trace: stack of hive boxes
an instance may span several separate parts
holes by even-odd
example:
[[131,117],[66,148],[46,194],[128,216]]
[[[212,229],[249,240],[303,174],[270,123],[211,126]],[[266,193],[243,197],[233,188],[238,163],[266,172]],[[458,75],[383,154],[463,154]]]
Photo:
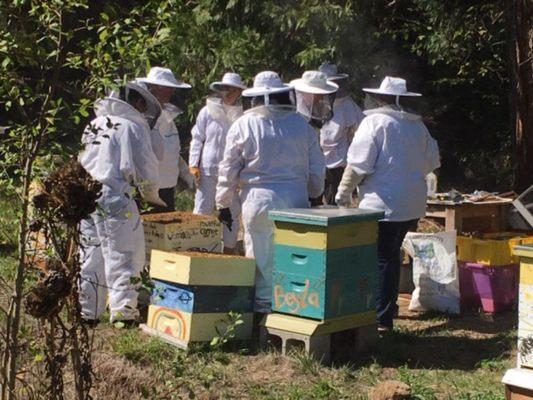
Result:
[[255,265],[254,260],[243,257],[225,255],[218,253],[207,253],[208,250],[218,249],[222,236],[222,230],[220,224],[215,218],[195,216],[186,213],[170,213],[144,216],[145,233],[148,229],[147,244],[151,251],[150,274],[155,286],[148,312],[147,324],[141,327],[146,332],[158,336],[171,343],[186,349],[189,343],[210,341],[224,331],[229,321],[227,315],[229,311],[241,314],[243,323],[236,326],[236,339],[249,339],[252,330]]
[[533,237],[517,232],[486,233],[479,237],[457,236],[457,250],[461,295],[462,308],[477,308],[482,307],[484,311],[493,313],[512,309],[516,307],[518,282],[518,257],[512,253],[514,247],[522,244],[533,243]]
[[280,336],[285,346],[286,339],[304,341],[307,351],[327,362],[330,355],[331,333],[357,328],[360,334],[365,331],[375,335],[375,298],[377,290],[377,243],[378,221],[383,217],[383,213],[369,210],[329,208],[297,209],[270,212],[270,217],[275,223],[272,313],[263,320],[263,342],[267,334]]
[[504,377],[503,381],[506,385],[507,399],[533,399],[533,244],[516,246],[513,255],[520,257],[520,268],[519,301],[518,308],[519,312],[518,333],[518,368],[508,370]]

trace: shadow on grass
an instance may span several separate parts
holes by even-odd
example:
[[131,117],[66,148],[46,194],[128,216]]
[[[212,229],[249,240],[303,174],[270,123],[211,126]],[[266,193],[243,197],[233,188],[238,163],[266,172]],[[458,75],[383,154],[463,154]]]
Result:
[[336,365],[350,364],[355,369],[375,362],[384,368],[397,368],[406,366],[413,369],[423,369],[461,370],[468,371],[477,369],[483,361],[498,359],[509,356],[515,343],[514,336],[506,332],[488,338],[484,337],[478,338],[461,335],[453,336],[443,333],[426,333],[419,331],[412,332],[399,330],[389,333],[380,338],[375,350],[371,353],[357,356],[355,359],[345,356],[349,353],[340,346],[335,352]]

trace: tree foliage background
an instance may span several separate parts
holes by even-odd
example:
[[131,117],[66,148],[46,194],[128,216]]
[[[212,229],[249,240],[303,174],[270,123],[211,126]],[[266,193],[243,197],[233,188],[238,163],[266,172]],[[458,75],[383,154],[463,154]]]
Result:
[[[91,104],[112,81],[143,75],[153,65],[166,65],[194,86],[186,115],[181,117],[179,123],[184,141],[208,90],[208,84],[228,70],[239,72],[251,85],[254,74],[263,69],[277,70],[288,81],[326,60],[335,62],[351,76],[351,92],[357,100],[362,101],[361,87],[378,84],[385,75],[406,76],[410,89],[424,93],[423,101],[413,105],[422,113],[432,133],[439,141],[443,163],[440,181],[446,186],[452,185],[464,189],[480,188],[491,190],[510,188],[513,162],[512,135],[508,102],[507,43],[504,2],[480,0],[386,0],[315,1],[311,0],[188,0],[165,0],[101,2],[50,0],[44,1],[2,0],[0,49],[2,81],[0,85],[0,126],[18,126],[23,115],[38,111],[43,101],[35,97],[50,78],[48,64],[61,62],[53,100],[60,103],[50,121],[54,133],[42,148],[42,155],[76,150],[83,127],[91,117]],[[40,16],[39,8],[70,3],[64,17],[64,40],[68,42],[60,60],[49,50],[53,29],[36,29]]]

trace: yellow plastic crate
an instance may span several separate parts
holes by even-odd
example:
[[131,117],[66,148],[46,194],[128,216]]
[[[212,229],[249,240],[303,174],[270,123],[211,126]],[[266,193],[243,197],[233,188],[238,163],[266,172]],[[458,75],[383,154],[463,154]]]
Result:
[[492,266],[507,265],[519,262],[519,258],[513,255],[513,247],[524,244],[533,244],[533,236],[520,236],[521,233],[511,232],[486,234],[481,238],[476,238],[461,236],[457,236],[457,259],[466,262],[472,262]]

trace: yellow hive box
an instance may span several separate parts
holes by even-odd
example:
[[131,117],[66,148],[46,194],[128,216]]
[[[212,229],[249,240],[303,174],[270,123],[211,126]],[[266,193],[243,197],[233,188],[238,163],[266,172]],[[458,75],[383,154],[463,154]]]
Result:
[[213,216],[207,216],[197,215],[187,212],[171,212],[169,213],[150,214],[142,216],[144,229],[147,259],[150,259],[150,253],[152,249],[163,250],[185,251],[189,250],[194,251],[222,252],[222,227],[219,221]]
[[507,265],[520,262],[518,256],[513,255],[513,248],[519,245],[533,243],[533,236],[519,236],[515,233],[486,234],[483,238],[474,238],[463,236],[457,236],[457,259],[461,261],[488,265],[492,266]]
[[533,368],[533,245],[523,245],[515,248],[513,255],[520,257],[520,274],[518,316],[518,365],[521,367]]
[[275,221],[275,243],[290,246],[301,247],[324,250],[337,249],[355,246],[373,244],[377,242],[378,226],[378,221],[366,221],[335,225],[326,226],[310,225],[280,221]]
[[375,324],[376,319],[376,315],[375,311],[362,313],[323,320],[316,320],[283,314],[275,313],[269,314],[263,318],[260,325],[270,328],[296,333],[303,334],[308,336],[326,334],[367,326]]
[[[210,342],[214,337],[219,335],[216,328],[218,328],[219,332],[224,332],[227,326],[227,314],[223,313],[188,313],[178,310],[150,304],[148,313],[147,326],[153,330],[165,335],[176,340],[178,345],[182,343],[186,348],[186,344],[190,342]],[[244,340],[250,339],[253,325],[253,313],[246,313],[242,315],[243,324],[237,325],[235,339]]]
[[171,252],[156,250],[152,250],[150,274],[151,278],[186,285],[240,286],[253,286],[255,278],[255,263],[254,259],[239,256],[219,254],[202,253],[194,252]]

